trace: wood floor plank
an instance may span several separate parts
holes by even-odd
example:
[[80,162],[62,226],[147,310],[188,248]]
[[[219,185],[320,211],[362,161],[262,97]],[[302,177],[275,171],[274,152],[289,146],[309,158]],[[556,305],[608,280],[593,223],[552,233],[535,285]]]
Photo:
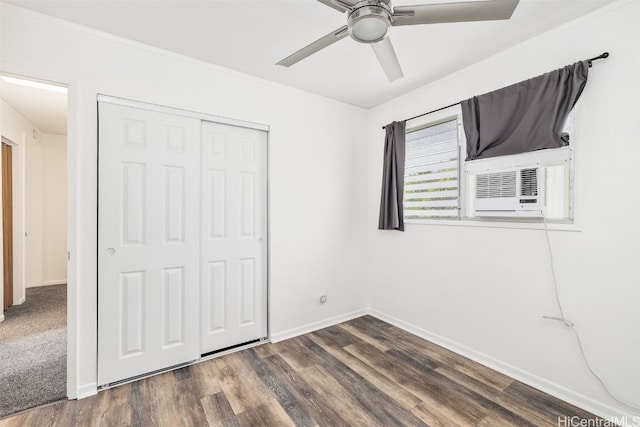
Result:
[[376,347],[382,351],[386,351],[392,348],[391,346],[363,332],[349,324],[344,323],[338,326],[347,332],[362,340],[367,342],[375,347]]
[[280,381],[277,375],[273,371],[265,360],[258,357],[252,349],[248,349],[241,354],[255,373],[271,392],[272,395],[279,404],[285,411],[296,426],[311,426],[317,424],[307,407],[300,405],[296,397],[285,382]]
[[278,379],[282,383],[290,390],[297,403],[306,407],[312,417],[319,425],[326,426],[331,426],[348,425],[347,421],[334,409],[332,400],[325,395],[319,393],[303,379],[303,377],[296,371],[279,355],[274,355],[264,359],[269,368]]
[[211,360],[214,373],[217,377],[224,392],[235,414],[239,414],[247,410],[264,404],[270,391],[249,367],[243,362],[239,353],[234,353],[215,359]]
[[361,341],[361,339],[354,335],[348,332],[339,326],[334,326],[315,331],[316,334],[334,342],[337,346],[344,347]]
[[469,388],[455,382],[440,373],[435,369],[426,365],[433,359],[422,359],[412,352],[403,351],[403,350],[394,349],[387,352],[387,354],[395,358],[413,369],[433,385],[457,394],[461,397],[463,396],[483,408],[488,413],[509,421],[514,425],[523,426],[535,426],[530,421],[506,408],[495,401],[491,400]]
[[583,419],[596,419],[594,415],[588,412],[556,398],[534,388],[517,381],[515,381],[504,391],[509,395],[525,400],[531,405],[533,405],[537,410],[548,414],[556,420],[560,417],[571,416],[576,416]]
[[[320,357],[324,368],[331,372],[332,374],[340,384],[356,396],[360,404],[367,408],[376,419],[383,425],[425,425],[422,421],[366,380],[356,372],[341,362],[323,349],[309,338],[304,336],[300,339],[307,347]],[[361,341],[357,344],[351,344],[349,347],[360,344],[367,344]]]
[[376,317],[368,315],[364,315],[343,323],[348,324],[356,324],[363,328],[367,330],[369,334],[373,336],[378,331],[383,331],[386,329],[394,326]]
[[207,418],[200,400],[200,393],[198,381],[193,376],[192,378],[190,370],[187,376],[177,376],[182,379],[175,382],[174,406],[176,411],[180,417],[182,425],[191,426],[202,426],[207,424]]
[[279,354],[279,347],[277,344],[269,343],[265,343],[261,345],[254,347],[254,349],[257,355],[262,358],[265,358],[275,354]]
[[191,366],[99,392],[96,396],[76,401],[66,401],[37,408],[0,420],[0,427],[85,426],[215,426],[382,426],[474,426],[483,427],[556,425],[559,417],[577,417],[572,422],[597,419],[593,415],[371,316],[363,317],[275,344],[268,344],[219,357]]
[[166,425],[171,422],[178,423],[181,415],[175,411],[173,400],[175,388],[174,376],[169,372],[140,380],[131,384],[131,393],[132,425],[144,425],[155,426]]
[[35,411],[27,411],[26,416],[23,420],[21,426],[52,426],[56,425],[56,421],[57,416],[67,404],[63,403],[58,403],[53,405],[44,407],[44,414],[39,414]]
[[320,367],[313,366],[304,370],[303,372],[305,380],[320,393],[330,399],[335,410],[339,413],[342,418],[348,420],[347,426],[377,426],[381,425],[381,421],[364,406],[361,403],[352,392],[339,383],[334,376],[328,374]]
[[177,381],[183,380],[191,378],[191,366],[184,366],[186,367],[179,368],[172,371],[171,372]]
[[449,408],[434,405],[430,405],[425,402],[412,408],[412,412],[419,418],[431,427],[454,427],[467,426],[468,420],[464,417],[459,416],[457,411],[453,411]]
[[49,427],[53,425],[56,415],[66,404],[66,402],[61,402],[42,406],[42,407],[24,411],[11,417],[0,419],[0,427],[10,427],[37,426]]
[[463,419],[465,425],[474,425],[484,418],[487,414],[486,410],[472,400],[454,390],[447,389],[440,384],[428,382],[424,376],[412,369],[402,364],[400,360],[394,358],[372,346],[363,342],[344,348],[353,355],[404,386],[428,405],[446,407],[455,412]]
[[546,411],[541,411],[527,399],[518,398],[496,390],[477,380],[457,370],[447,367],[438,367],[436,371],[465,387],[477,393],[507,409],[515,413],[519,413],[525,418],[533,423],[537,426],[552,425],[557,425],[557,418]]
[[460,355],[396,327],[392,327],[384,330],[381,334],[385,336],[390,340],[394,342],[395,347],[407,349],[412,348],[433,359],[439,362],[444,366],[448,366],[460,371],[498,390],[503,390],[513,382],[513,379]]
[[132,424],[132,412],[130,403],[131,397],[131,384],[126,384],[114,388],[108,393],[102,393],[83,400],[81,405],[77,406],[83,407],[76,419],[78,426],[89,425],[105,427],[126,426]]
[[90,407],[93,403],[93,398],[96,396],[92,396],[87,402],[83,402],[83,405],[62,405],[56,413],[55,417],[53,420],[52,425],[57,426],[75,426],[79,425],[78,421],[80,417],[79,417],[84,408]]
[[208,395],[200,399],[200,403],[203,408],[207,422],[211,427],[238,427],[239,423],[223,391],[210,395]]
[[196,389],[198,398],[215,394],[221,392],[222,390],[219,380],[216,376],[211,359],[203,362],[192,365],[191,370],[192,376],[197,385]]
[[295,427],[296,425],[304,427],[316,427],[318,424],[296,424],[289,418],[287,414],[274,398],[266,403],[256,408],[250,409],[239,415],[238,418],[239,426],[244,427],[272,427],[276,426],[289,427]]
[[411,409],[423,401],[406,389],[400,384],[387,377],[379,371],[370,366],[327,339],[314,334],[308,334],[309,338],[318,344],[334,357],[347,366],[352,369],[373,385],[388,395],[406,409]]
[[364,317],[356,318],[344,323],[344,324],[353,328],[375,339],[380,343],[388,347],[393,347],[395,343],[394,339],[388,337],[384,332],[392,327],[392,326],[371,316],[362,316]]
[[[515,425],[510,422],[499,417],[494,414],[489,414],[474,427],[512,427]],[[545,423],[544,424],[536,425],[536,427],[557,427],[557,424],[550,425]]]
[[283,345],[279,353],[295,370],[299,370],[323,363],[319,356],[310,351],[301,341],[299,337],[293,338],[286,341],[286,346]]

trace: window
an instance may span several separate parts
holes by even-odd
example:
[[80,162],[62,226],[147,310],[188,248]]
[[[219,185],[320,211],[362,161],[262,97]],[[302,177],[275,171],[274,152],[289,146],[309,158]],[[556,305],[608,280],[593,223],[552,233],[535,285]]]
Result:
[[454,117],[438,123],[431,123],[424,127],[407,130],[406,141],[405,177],[404,194],[404,219],[412,219],[459,218],[459,208],[460,154],[458,117]]
[[460,108],[452,108],[423,118],[416,126],[407,126],[404,197],[404,220],[410,222],[419,222],[427,220],[522,221],[544,218],[551,221],[570,223],[573,219],[574,131],[574,112],[570,114],[564,129],[569,136],[569,145],[565,147],[464,162],[466,150]]

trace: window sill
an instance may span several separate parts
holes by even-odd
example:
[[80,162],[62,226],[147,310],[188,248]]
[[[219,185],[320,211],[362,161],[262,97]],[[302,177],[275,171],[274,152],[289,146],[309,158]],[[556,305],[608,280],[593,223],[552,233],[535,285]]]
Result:
[[[440,220],[436,219],[428,220],[419,220],[413,219],[404,221],[405,224],[416,225],[458,226],[467,227],[498,228],[509,229],[520,229],[541,230],[545,230],[545,225],[542,221],[536,220],[503,221],[497,220],[485,220],[468,218],[459,220]],[[549,231],[558,231],[581,232],[581,227],[575,221],[569,222],[568,221],[562,222],[556,221],[554,222],[550,220],[546,224]]]

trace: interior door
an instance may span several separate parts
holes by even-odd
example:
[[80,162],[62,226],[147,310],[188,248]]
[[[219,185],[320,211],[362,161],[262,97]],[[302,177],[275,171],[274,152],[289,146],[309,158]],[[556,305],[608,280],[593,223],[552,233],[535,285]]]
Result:
[[9,144],[2,143],[2,208],[3,238],[3,300],[3,310],[13,305],[13,195],[12,188],[13,184],[12,175],[12,148]]
[[103,385],[199,358],[199,320],[200,170],[200,120],[181,116],[108,103],[99,102],[98,304],[98,384]]
[[263,131],[203,121],[202,128],[202,280],[202,350],[203,354],[265,337],[267,333],[267,270],[266,266],[267,242],[267,133]]

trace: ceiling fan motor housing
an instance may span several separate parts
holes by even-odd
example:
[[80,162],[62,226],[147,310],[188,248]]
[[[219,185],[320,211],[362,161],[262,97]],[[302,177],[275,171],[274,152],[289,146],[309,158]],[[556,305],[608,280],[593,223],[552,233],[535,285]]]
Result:
[[380,0],[366,0],[356,3],[353,10],[348,17],[348,27],[349,35],[355,40],[359,42],[368,44],[378,42],[384,39],[391,25],[391,10],[389,6]]

